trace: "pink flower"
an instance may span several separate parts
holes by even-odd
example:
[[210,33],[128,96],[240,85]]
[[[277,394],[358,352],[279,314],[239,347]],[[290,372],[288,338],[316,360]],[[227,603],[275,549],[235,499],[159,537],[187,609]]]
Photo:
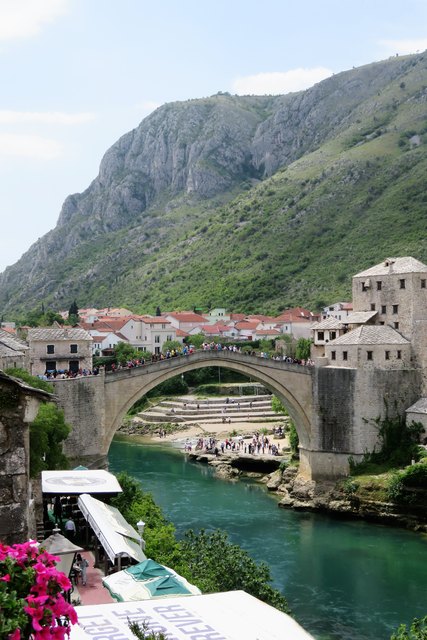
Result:
[[6,582],[10,582],[10,574],[7,574],[1,577],[0,576],[0,580]]

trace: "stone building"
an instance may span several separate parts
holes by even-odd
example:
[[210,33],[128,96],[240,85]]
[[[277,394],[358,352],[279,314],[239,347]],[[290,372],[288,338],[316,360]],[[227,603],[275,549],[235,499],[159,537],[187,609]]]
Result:
[[0,329],[0,369],[4,370],[8,368],[19,368],[29,370],[29,347],[24,341],[6,331]]
[[29,425],[36,417],[40,402],[51,400],[51,395],[47,392],[29,387],[20,381],[7,375],[0,371],[0,541],[10,544],[24,541],[31,537],[35,537],[36,530],[34,512],[34,504],[31,494],[31,484],[29,476]]
[[92,370],[92,337],[85,330],[80,328],[63,327],[59,325],[51,328],[35,328],[29,329],[27,337],[30,350],[30,372],[34,375],[43,375],[47,372],[60,371],[67,371],[76,372],[80,369]]
[[387,326],[381,326],[365,325],[344,334],[325,345],[325,354],[331,366],[336,366],[367,369],[400,369],[412,367],[411,356],[411,343],[392,328]]
[[412,257],[386,258],[382,263],[356,274],[353,278],[353,303],[354,311],[376,311],[375,324],[392,327],[404,337],[411,342],[415,365],[425,370],[427,366],[427,266]]

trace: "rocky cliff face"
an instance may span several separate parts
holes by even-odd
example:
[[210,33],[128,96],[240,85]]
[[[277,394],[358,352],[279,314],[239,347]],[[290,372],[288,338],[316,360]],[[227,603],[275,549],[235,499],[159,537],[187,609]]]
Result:
[[[121,137],[106,153],[101,163],[99,175],[84,192],[66,197],[56,228],[33,245],[20,261],[0,275],[0,302],[3,312],[29,308],[43,300],[56,306],[69,303],[70,296],[89,303],[108,301],[97,285],[104,275],[103,286],[117,279],[119,271],[131,275],[136,289],[144,284],[135,262],[139,265],[157,261],[156,251],[167,252],[172,239],[177,237],[176,229],[185,227],[194,215],[193,226],[205,215],[213,225],[212,210],[237,194],[246,190],[338,137],[354,124],[375,117],[377,96],[383,95],[410,73],[427,74],[423,56],[412,56],[369,65],[334,76],[303,92],[281,96],[231,96],[223,93],[209,98],[164,105],[144,120],[137,128]],[[126,260],[134,262],[115,273],[109,266],[113,258],[118,266],[123,258],[123,243],[127,244]],[[180,221],[169,213],[175,208],[180,211]],[[170,303],[176,306],[181,301],[171,298]]]

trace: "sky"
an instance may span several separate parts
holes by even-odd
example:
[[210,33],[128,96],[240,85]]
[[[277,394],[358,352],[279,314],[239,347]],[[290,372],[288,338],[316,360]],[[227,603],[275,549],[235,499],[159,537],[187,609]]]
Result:
[[70,194],[84,191],[96,177],[103,154],[122,135],[134,128],[154,109],[167,102],[205,97],[221,91],[236,94],[276,94],[305,89],[335,73],[397,55],[427,50],[427,0],[221,0],[0,0],[0,272],[13,263],[39,238],[55,226],[64,200]]

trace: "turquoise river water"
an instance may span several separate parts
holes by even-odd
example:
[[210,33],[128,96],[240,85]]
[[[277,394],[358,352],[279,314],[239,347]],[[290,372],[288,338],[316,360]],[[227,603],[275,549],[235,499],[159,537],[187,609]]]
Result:
[[195,530],[220,528],[228,532],[230,539],[248,551],[254,559],[264,561],[270,566],[274,586],[285,594],[296,619],[318,640],[386,640],[399,624],[427,614],[427,536],[356,520],[335,519],[324,515],[279,509],[276,500],[260,485],[248,480],[232,483],[216,479],[209,467],[188,461],[182,453],[171,447],[147,444],[128,439],[115,439],[110,449],[109,462],[111,472],[126,471],[140,481],[143,489],[150,492],[180,534],[191,528]]

